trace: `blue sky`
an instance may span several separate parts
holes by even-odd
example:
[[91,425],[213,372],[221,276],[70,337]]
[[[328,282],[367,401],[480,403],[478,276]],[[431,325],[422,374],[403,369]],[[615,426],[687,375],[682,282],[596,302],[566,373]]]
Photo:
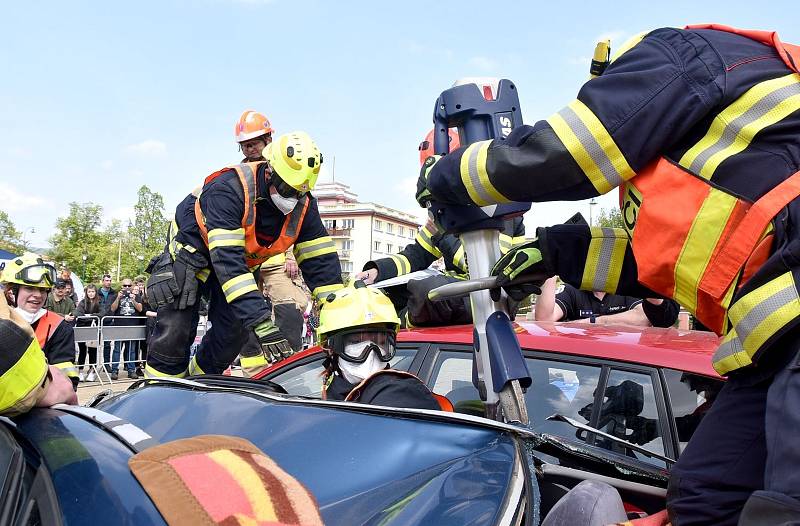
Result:
[[[240,158],[232,137],[233,125],[241,111],[251,107],[267,114],[278,132],[305,129],[317,140],[330,170],[334,163],[336,179],[347,183],[363,199],[405,210],[414,211],[413,186],[418,170],[417,145],[431,126],[432,107],[437,94],[463,76],[497,76],[516,82],[526,123],[546,117],[570,101],[586,78],[588,59],[599,36],[610,36],[617,46],[631,35],[650,28],[708,22],[778,31],[785,42],[800,42],[793,1],[769,2],[760,10],[751,2],[599,2],[594,9],[577,2],[353,2],[228,0],[165,1],[155,2],[21,2],[4,4],[0,30],[0,206],[37,246],[45,246],[57,217],[66,213],[70,201],[101,203],[107,218],[129,216],[140,184],[163,194],[169,210],[208,174]],[[530,227],[558,222],[579,210],[588,215],[586,203],[535,205],[526,222]],[[614,206],[616,196],[601,197],[601,208]]]

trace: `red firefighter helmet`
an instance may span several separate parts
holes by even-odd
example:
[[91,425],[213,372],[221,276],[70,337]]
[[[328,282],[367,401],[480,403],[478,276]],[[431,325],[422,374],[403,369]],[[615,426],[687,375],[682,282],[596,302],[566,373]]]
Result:
[[[420,144],[418,148],[420,153],[420,165],[422,165],[427,158],[434,155],[434,149],[433,138],[434,130],[432,129],[426,136],[424,140]],[[449,150],[450,152],[459,147],[460,145],[459,137],[456,129],[452,128],[448,130],[449,140]]]

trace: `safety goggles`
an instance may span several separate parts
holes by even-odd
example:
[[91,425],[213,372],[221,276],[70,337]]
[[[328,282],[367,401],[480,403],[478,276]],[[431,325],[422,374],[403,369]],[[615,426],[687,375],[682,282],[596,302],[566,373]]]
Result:
[[47,264],[37,264],[22,268],[15,276],[16,279],[30,285],[44,285],[48,287],[53,287],[56,281],[57,272],[54,266]]
[[383,329],[376,329],[372,330],[356,330],[335,334],[334,352],[342,359],[352,363],[362,363],[366,361],[372,352],[376,352],[380,360],[388,363],[395,355],[396,350],[395,345],[396,340],[394,331]]
[[281,179],[280,177],[273,173],[272,180],[273,178],[273,185],[278,193],[285,198],[300,198],[306,193],[299,191]]

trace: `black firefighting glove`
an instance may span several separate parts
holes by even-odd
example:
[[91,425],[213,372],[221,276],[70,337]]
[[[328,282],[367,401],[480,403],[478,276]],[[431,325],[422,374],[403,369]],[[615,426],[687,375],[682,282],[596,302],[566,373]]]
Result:
[[157,308],[172,304],[175,297],[180,293],[180,289],[173,272],[173,265],[171,256],[166,251],[151,260],[146,270],[151,274],[146,283],[146,291],[149,304]]
[[207,267],[208,262],[205,256],[195,251],[189,251],[186,247],[181,248],[176,256],[173,266],[173,271],[176,281],[180,288],[180,294],[177,309],[181,310],[196,304],[199,297],[198,293],[200,282],[197,276],[197,272]]
[[[497,276],[497,285],[503,288],[513,300],[519,301],[532,294],[541,294],[541,284],[554,274],[545,267],[538,239],[533,241],[516,246],[500,258],[495,264],[491,271],[492,275]],[[499,290],[495,289],[492,293],[492,297],[495,301],[499,301]]]
[[442,156],[440,155],[435,155],[427,158],[422,165],[417,183],[417,189],[415,195],[417,202],[425,209],[433,197],[427,187],[427,180],[429,172]]
[[276,362],[295,354],[286,338],[282,334],[279,328],[270,320],[268,319],[261,322],[253,328],[258,339],[265,356],[270,363]]

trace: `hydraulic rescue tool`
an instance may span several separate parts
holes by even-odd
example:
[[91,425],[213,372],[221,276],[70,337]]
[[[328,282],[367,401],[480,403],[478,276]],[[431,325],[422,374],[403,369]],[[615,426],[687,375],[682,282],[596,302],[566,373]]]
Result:
[[[523,390],[531,385],[531,379],[509,316],[508,298],[504,293],[497,302],[492,300],[489,289],[495,288],[494,278],[486,278],[499,256],[499,232],[505,220],[522,214],[530,209],[531,203],[509,203],[484,207],[446,205],[433,201],[428,206],[437,223],[448,232],[459,236],[463,244],[468,264],[470,280],[438,287],[429,293],[429,299],[434,300],[469,294],[474,325],[473,346],[473,382],[485,403],[487,417],[502,421],[529,424]],[[515,85],[509,80],[467,78],[457,81],[453,87],[441,93],[434,108],[434,152],[440,155],[448,154],[448,128],[457,128],[461,145],[497,138],[502,140],[522,122],[519,100]]]

